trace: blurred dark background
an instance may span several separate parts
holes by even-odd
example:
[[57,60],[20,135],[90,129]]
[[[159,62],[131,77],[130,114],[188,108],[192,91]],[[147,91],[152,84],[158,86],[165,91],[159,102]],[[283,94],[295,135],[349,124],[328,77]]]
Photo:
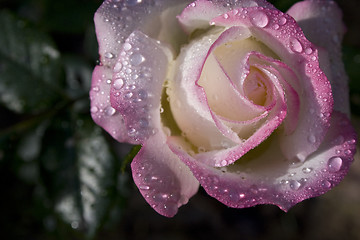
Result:
[[[0,199],[0,233],[2,239],[110,239],[308,239],[360,239],[360,159],[354,162],[348,175],[340,185],[321,197],[304,201],[285,213],[274,206],[259,206],[247,209],[231,209],[210,197],[202,190],[183,207],[174,218],[170,219],[158,215],[143,199],[133,183],[128,162],[137,150],[127,155],[132,146],[116,143],[90,119],[88,90],[89,92],[92,68],[98,63],[97,45],[92,16],[103,1],[97,0],[0,0],[0,189],[2,193]],[[348,28],[344,41],[344,60],[350,79],[352,118],[355,127],[360,131],[360,19],[358,13],[358,0],[337,1],[344,13],[344,20]],[[290,0],[269,1],[284,12],[296,1]]]

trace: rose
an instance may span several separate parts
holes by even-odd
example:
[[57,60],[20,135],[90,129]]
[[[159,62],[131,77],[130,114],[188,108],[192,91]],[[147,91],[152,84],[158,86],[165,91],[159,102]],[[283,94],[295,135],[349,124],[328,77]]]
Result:
[[159,213],[166,216],[174,216],[179,206],[185,204],[196,192],[200,183],[207,193],[228,206],[239,208],[263,204],[275,204],[285,211],[302,200],[323,194],[341,181],[346,174],[355,152],[356,136],[348,118],[349,113],[347,79],[341,60],[340,43],[344,30],[341,20],[341,12],[333,1],[305,1],[297,3],[285,15],[264,0],[199,0],[194,2],[179,0],[106,0],[95,14],[95,20],[101,63],[93,72],[91,96],[91,111],[93,119],[118,141],[143,145],[131,164],[134,180],[144,198]]

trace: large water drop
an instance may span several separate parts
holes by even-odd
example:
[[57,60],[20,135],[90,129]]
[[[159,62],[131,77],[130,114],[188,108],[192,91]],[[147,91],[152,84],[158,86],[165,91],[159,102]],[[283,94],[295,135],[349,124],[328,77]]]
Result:
[[250,17],[251,17],[250,20],[255,26],[263,28],[267,26],[269,22],[269,18],[268,17],[265,13],[260,11],[255,11],[257,12],[252,13]]
[[336,172],[340,170],[342,166],[343,160],[339,157],[333,157],[329,159],[328,164],[328,168],[330,172]]

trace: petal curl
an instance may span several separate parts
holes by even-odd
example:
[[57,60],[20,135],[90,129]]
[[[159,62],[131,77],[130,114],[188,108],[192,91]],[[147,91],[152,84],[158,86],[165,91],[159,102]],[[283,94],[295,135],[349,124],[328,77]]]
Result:
[[93,120],[100,126],[104,128],[110,135],[120,142],[127,142],[135,144],[136,142],[129,138],[127,134],[125,124],[122,115],[118,112],[111,106],[109,93],[110,93],[111,82],[112,76],[112,70],[104,66],[96,66],[93,72],[91,88],[90,93],[91,107],[90,109]]
[[334,1],[323,1],[317,0],[315,1],[306,1],[298,2],[289,9],[287,13],[295,19],[304,32],[307,38],[313,43],[322,48],[327,52],[319,55],[320,66],[325,73],[332,85],[334,102],[334,109],[346,113],[349,117],[350,115],[348,79],[342,59],[342,49],[341,44],[343,36],[345,32],[345,27],[342,20],[342,14],[341,10]]
[[292,17],[277,10],[273,10],[258,8],[250,8],[246,9],[239,9],[238,13],[229,12],[225,15],[215,18],[213,21],[215,25],[224,26],[244,26],[250,29],[253,36],[273,50],[294,72],[301,81],[302,87],[301,91],[298,91],[301,101],[301,105],[299,117],[299,121],[297,129],[282,142],[282,149],[289,159],[294,158],[304,162],[305,158],[317,149],[322,141],[330,125],[330,118],[333,107],[333,101],[330,83],[320,68],[318,60],[318,52],[313,44],[306,39],[301,29]]
[[187,203],[190,197],[192,197],[198,190],[199,184],[189,169],[166,145],[166,136],[162,133],[158,133],[147,141],[133,160],[131,164],[134,182],[145,199],[156,211],[162,215],[169,217],[173,217],[177,212],[180,206]]
[[244,7],[255,7],[259,6],[261,7],[273,9],[274,7],[269,3],[265,1],[261,0],[246,0],[226,1],[226,3],[221,0],[210,0],[212,1],[204,0],[197,0],[186,7],[178,17],[179,21],[181,24],[185,32],[189,34],[197,29],[208,28],[210,20],[233,9]]
[[160,127],[160,102],[163,84],[166,78],[169,62],[171,58],[171,54],[168,49],[139,31],[135,31],[129,37],[123,45],[119,54],[119,58],[114,66],[110,96],[112,106],[123,115],[128,135],[136,141],[142,143],[150,136],[161,130]]
[[180,26],[177,22],[174,16],[180,13],[183,8],[188,4],[192,2],[191,0],[160,0],[154,1],[144,0],[140,1],[132,0],[105,0],[95,14],[94,18],[97,37],[99,45],[100,60],[103,65],[113,67],[115,63],[123,43],[133,31],[138,30],[151,37],[158,40],[164,41],[170,44],[173,43],[177,45],[181,43],[180,39],[185,40]]
[[356,143],[356,134],[349,120],[344,114],[335,111],[332,117],[331,126],[320,148],[303,163],[294,163],[290,162],[283,156],[278,148],[278,134],[273,134],[270,140],[265,142],[252,152],[244,156],[243,162],[223,168],[213,168],[192,158],[177,145],[170,141],[168,141],[170,148],[190,169],[208,194],[230,207],[239,208],[249,207],[261,204],[273,204],[286,211],[296,204],[306,199],[318,196],[326,192],[339,183],[347,173],[355,153]]

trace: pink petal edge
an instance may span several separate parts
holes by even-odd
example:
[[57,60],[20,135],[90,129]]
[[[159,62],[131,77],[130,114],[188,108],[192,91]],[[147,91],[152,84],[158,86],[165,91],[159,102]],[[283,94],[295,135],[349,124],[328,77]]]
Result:
[[341,42],[346,29],[342,20],[342,12],[341,10],[334,1],[327,1],[318,0],[314,1],[302,1],[295,4],[286,12],[295,19],[303,31],[307,39],[316,45],[324,49],[325,54],[319,51],[320,68],[324,71],[330,82],[333,90],[334,105],[334,109],[345,113],[350,116],[349,94],[348,79],[342,59],[342,49]]
[[119,53],[119,57],[114,67],[113,72],[111,89],[110,94],[111,105],[123,115],[126,131],[130,138],[137,142],[143,143],[148,138],[152,135],[161,130],[160,121],[160,104],[163,85],[166,77],[169,59],[171,56],[168,50],[160,44],[139,31],[135,31],[129,37],[123,45]]
[[138,143],[128,137],[126,129],[122,115],[114,109],[111,105],[108,94],[110,93],[111,82],[112,74],[112,70],[104,66],[96,66],[93,72],[92,79],[90,94],[91,106],[90,110],[92,118],[97,124],[103,128],[115,139],[120,142],[128,142],[134,144]]
[[[347,117],[343,114],[338,112],[334,112],[331,121],[331,126],[323,142],[318,150],[314,153],[304,162],[291,167],[287,160],[281,155],[281,151],[276,151],[277,139],[273,139],[272,145],[267,149],[271,149],[275,152],[270,153],[264,152],[261,158],[269,164],[274,164],[268,161],[276,161],[278,165],[273,166],[274,170],[270,175],[264,174],[255,159],[251,160],[250,164],[238,167],[237,171],[230,168],[214,168],[207,165],[196,160],[170,141],[168,141],[170,148],[190,169],[208,194],[226,205],[230,207],[239,208],[249,207],[261,204],[273,204],[278,206],[282,210],[287,211],[296,204],[306,199],[323,194],[338,184],[344,177],[348,171],[356,150],[356,134]],[[271,159],[277,153],[280,155]]]
[[301,101],[310,101],[305,104],[301,103],[298,127],[292,134],[286,137],[286,141],[282,141],[282,149],[289,159],[294,158],[304,161],[308,155],[315,151],[319,146],[327,131],[333,106],[333,100],[331,92],[331,86],[325,75],[319,67],[318,59],[316,47],[306,39],[302,31],[295,21],[292,17],[277,10],[272,10],[260,8],[250,8],[246,9],[239,9],[237,13],[233,12],[229,12],[225,15],[213,19],[213,24],[223,26],[244,26],[249,28],[255,38],[264,43],[278,55],[297,75],[301,81],[303,92],[300,96]]
[[166,137],[163,133],[159,133],[154,136],[150,137],[143,145],[139,152],[132,161],[131,165],[134,181],[144,198],[154,210],[155,210],[160,214],[167,217],[173,217],[177,212],[179,207],[187,203],[190,197],[192,197],[197,191],[199,186],[198,182],[189,169],[166,145]]

